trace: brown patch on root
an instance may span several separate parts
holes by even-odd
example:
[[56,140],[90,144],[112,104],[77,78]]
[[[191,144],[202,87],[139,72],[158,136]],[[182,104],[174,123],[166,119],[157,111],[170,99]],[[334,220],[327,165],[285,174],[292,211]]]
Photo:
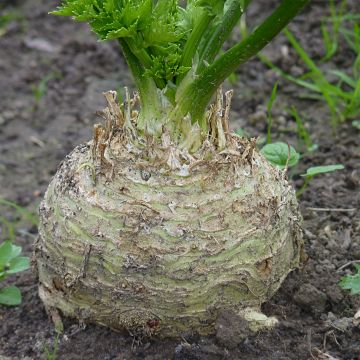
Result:
[[266,278],[271,274],[272,268],[272,260],[273,259],[269,258],[262,261],[258,264],[258,270],[261,277]]

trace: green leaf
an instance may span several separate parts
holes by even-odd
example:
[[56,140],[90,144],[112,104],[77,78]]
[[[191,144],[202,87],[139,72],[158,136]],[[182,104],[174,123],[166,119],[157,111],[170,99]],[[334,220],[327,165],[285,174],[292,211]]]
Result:
[[235,134],[241,137],[243,137],[248,138],[249,136],[249,134],[242,128],[237,128],[239,129],[235,130]]
[[103,0],[64,0],[62,6],[59,7],[51,14],[65,16],[71,16],[77,21],[89,23],[93,31],[103,40],[127,37],[132,37],[136,35],[136,31],[148,21],[151,15],[153,5],[152,0],[131,0],[125,1]]
[[292,167],[296,165],[299,161],[300,155],[293,147],[285,143],[281,142],[276,143],[268,144],[264,146],[261,150],[262,155],[273,165],[283,169],[288,165],[288,167]]
[[16,210],[17,213],[27,220],[32,224],[37,226],[38,224],[38,216],[13,202],[0,198],[0,205],[7,206],[8,206]]
[[0,304],[7,305],[17,305],[21,304],[22,298],[20,290],[15,286],[9,286],[0,290]]
[[360,130],[360,120],[354,120],[353,122],[352,120],[352,125],[359,130]]
[[16,273],[29,269],[30,265],[30,259],[27,257],[16,257],[10,261],[9,268],[10,269],[5,272],[8,274],[12,274]]
[[278,82],[276,82],[272,90],[271,96],[268,102],[267,107],[268,126],[267,133],[267,142],[269,145],[272,141],[271,132],[273,119],[272,118],[272,108],[277,96]]
[[273,105],[276,99],[277,95],[278,86],[278,82],[276,82],[273,87],[272,91],[271,96],[267,104],[267,112],[270,113],[272,111]]
[[356,264],[355,267],[357,271],[357,274],[353,275],[347,275],[342,278],[339,284],[344,289],[351,290],[351,295],[360,294],[360,264]]
[[340,80],[349,86],[355,89],[356,87],[356,83],[355,79],[353,79],[344,72],[343,71],[335,70],[329,70],[329,74],[330,73],[338,77],[339,77]]
[[342,164],[336,164],[332,165],[320,166],[312,167],[308,168],[306,173],[305,174],[301,174],[301,176],[306,177],[312,177],[319,174],[332,172],[337,170],[341,170],[345,168]]
[[128,29],[123,27],[120,28],[115,30],[108,31],[104,37],[105,40],[111,40],[123,37],[131,37],[135,35],[134,27],[130,26]]
[[19,246],[14,245],[8,240],[7,240],[0,245],[0,271],[5,268],[6,265],[13,259],[18,256],[21,252],[21,247]]
[[0,269],[3,269],[6,265],[11,259],[12,247],[12,245],[10,241],[4,241],[0,246]]
[[166,0],[167,1],[159,1],[150,16],[142,33],[144,41],[143,47],[144,46],[148,47],[158,45],[156,46],[162,45],[166,48],[173,43],[178,41],[184,37],[184,33],[179,23],[177,10],[175,2]]

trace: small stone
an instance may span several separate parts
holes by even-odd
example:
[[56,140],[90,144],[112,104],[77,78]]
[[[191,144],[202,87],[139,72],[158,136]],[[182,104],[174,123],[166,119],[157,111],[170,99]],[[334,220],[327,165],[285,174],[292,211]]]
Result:
[[360,318],[360,309],[359,309],[354,316],[355,321],[356,320],[359,320]]
[[59,47],[52,44],[48,41],[46,39],[38,38],[26,38],[24,42],[27,47],[31,49],[37,50],[50,53],[58,52],[59,51]]
[[268,121],[267,120],[267,115],[265,111],[263,110],[257,110],[257,111],[249,116],[249,121],[251,124],[255,124],[260,122],[260,123]]
[[334,285],[326,289],[326,293],[330,301],[334,304],[340,304],[342,301],[344,297],[342,292],[339,286],[338,285]]
[[295,65],[291,67],[290,72],[292,76],[302,76],[304,72],[302,68],[298,66]]
[[7,110],[3,112],[2,115],[5,120],[10,120],[14,119],[16,115],[15,112],[14,112],[10,110]]
[[352,318],[348,318],[344,317],[345,318],[338,319],[332,322],[332,326],[337,329],[343,332],[344,332],[349,329],[348,328],[352,326],[353,319]]
[[316,239],[316,235],[315,235],[310,231],[306,229],[304,229],[304,234],[306,238],[311,240]]
[[276,122],[281,126],[286,126],[287,121],[285,116],[284,115],[280,115],[276,118]]
[[26,99],[21,98],[19,99],[15,99],[13,102],[13,107],[19,110],[19,109],[28,111],[28,106],[29,108],[30,104],[29,100],[25,98]]
[[37,198],[41,196],[42,194],[41,190],[35,190],[33,193],[33,197]]
[[335,314],[331,312],[329,312],[327,316],[327,320],[331,322],[335,321],[337,318]]
[[174,360],[181,360],[183,359],[194,360],[198,359],[198,355],[197,357],[196,352],[197,348],[193,349],[191,345],[187,343],[182,343],[178,345],[177,345],[174,351]]
[[148,181],[150,178],[151,177],[151,173],[145,170],[141,170],[141,177],[144,181]]
[[35,136],[30,136],[29,140],[30,140],[31,143],[42,148],[46,147],[45,146],[45,143],[40,139]]
[[283,58],[288,59],[289,55],[289,47],[286,45],[282,45],[280,49],[281,54]]
[[303,284],[295,294],[294,297],[295,302],[302,308],[305,310],[310,311],[315,314],[319,314],[325,311],[327,304],[327,298],[326,294],[319,290],[314,286],[310,284]]
[[338,319],[333,313],[329,312],[325,321],[326,326],[329,328],[335,329],[344,332],[350,329],[354,325],[353,322],[353,318],[349,318],[345,317]]
[[360,171],[358,170],[353,170],[352,173],[346,176],[345,181],[346,184],[349,189],[355,189],[359,187],[360,187]]

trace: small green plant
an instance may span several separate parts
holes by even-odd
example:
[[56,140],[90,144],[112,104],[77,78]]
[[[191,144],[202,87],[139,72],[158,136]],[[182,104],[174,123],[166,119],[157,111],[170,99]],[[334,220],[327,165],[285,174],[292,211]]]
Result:
[[321,24],[321,29],[323,38],[323,42],[325,50],[325,54],[322,60],[326,61],[333,57],[337,50],[338,49],[339,37],[341,26],[344,20],[344,14],[347,4],[347,0],[342,0],[339,6],[337,7],[334,0],[330,0],[329,6],[330,8],[330,17],[322,19]]
[[20,13],[16,10],[6,10],[8,11],[3,11],[3,12],[0,16],[0,37],[4,35],[5,35],[8,30],[8,25],[14,21],[24,21],[25,17]]
[[13,202],[5,199],[0,199],[0,207],[12,209],[15,212],[16,218],[10,221],[6,216],[0,215],[0,223],[1,227],[0,240],[4,240],[7,239],[13,242],[15,240],[16,230],[17,225],[18,227],[19,221],[23,220],[30,224],[34,226],[38,226],[38,217],[33,213]]
[[297,197],[301,196],[309,184],[312,179],[317,175],[332,172],[337,170],[341,170],[345,168],[342,164],[332,164],[334,165],[329,165],[312,167],[308,168],[305,174],[300,175],[305,178],[304,182],[302,186],[297,192]]
[[277,143],[266,144],[261,150],[261,152],[264,156],[272,165],[276,166],[281,169],[283,169],[296,166],[298,163],[300,158],[300,154],[291,146],[286,143],[282,142],[275,142]]
[[[19,246],[15,245],[10,241],[8,240],[0,244],[0,281],[2,281],[11,275],[29,269],[29,258],[20,256],[22,248]],[[20,291],[16,286],[8,286],[0,289],[0,304],[7,305],[19,305],[22,299]]]
[[[7,208],[11,210],[15,213],[14,219],[10,220],[5,215],[0,215],[1,234],[0,239],[4,240],[0,246],[0,282],[1,282],[11,275],[25,270],[29,268],[29,258],[20,256],[21,251],[21,247],[13,244],[15,240],[18,231],[17,228],[23,221],[31,225],[37,226],[38,222],[38,217],[34,214],[26,209],[11,201],[0,198],[0,207],[3,209]],[[0,288],[0,303],[6,305],[17,305],[21,303],[21,294],[19,290],[16,286],[9,286]]]
[[272,108],[277,96],[278,85],[277,81],[274,86],[269,100],[267,106],[268,127],[267,132],[267,144],[270,144],[272,141],[271,135],[272,123],[273,120],[272,115]]
[[352,121],[353,128],[354,127],[359,130],[360,130],[360,120],[356,120]]
[[360,294],[360,264],[359,264],[354,265],[354,266],[357,272],[355,275],[347,275],[342,278],[339,284],[343,289],[350,290],[352,295],[355,295]]
[[348,45],[353,51],[356,55],[357,53],[354,63],[352,72],[353,74],[353,78],[357,78],[359,76],[360,72],[360,27],[359,23],[360,19],[360,14],[356,14],[358,15],[351,29],[345,28],[341,29],[341,31]]
[[336,127],[339,123],[356,116],[360,114],[360,78],[352,78],[344,72],[339,70],[328,71],[328,73],[335,76],[340,80],[335,84],[331,83],[327,78],[323,70],[313,61],[302,47],[293,34],[286,29],[284,32],[291,44],[310,71],[301,78],[296,78],[286,73],[276,66],[268,59],[262,55],[260,57],[262,61],[277,72],[283,77],[288,80],[310,91],[311,92],[303,95],[305,97],[322,100],[326,102],[331,113],[331,120],[332,126]]
[[40,102],[42,99],[46,94],[48,87],[48,82],[56,78],[59,78],[59,74],[55,72],[51,72],[42,78],[38,84],[32,86],[32,89],[35,100],[35,108],[39,107]]
[[45,345],[44,350],[46,357],[47,360],[56,360],[57,355],[59,348],[59,338],[60,334],[58,331],[56,334],[52,348],[52,350],[49,349],[47,345]]
[[[272,110],[274,102],[276,101],[278,89],[278,82],[273,87],[271,95],[267,104],[267,117],[268,121],[267,134],[266,141],[264,138],[260,138],[257,142],[258,147],[261,147],[265,142],[265,144],[260,151],[265,158],[273,165],[281,169],[293,167],[297,165],[300,158],[300,154],[296,151],[294,147],[284,142],[278,142],[272,143]],[[250,137],[243,129],[237,129],[235,132],[238,136],[243,137]],[[300,136],[304,136],[309,134],[304,129]],[[293,108],[292,112],[296,112],[295,108]],[[307,141],[311,141],[307,137]],[[302,126],[301,120],[299,120]]]
[[293,105],[288,112],[292,115],[296,122],[297,126],[297,133],[299,138],[305,146],[307,151],[311,152],[317,149],[317,144],[314,144],[312,140],[309,132],[304,125],[303,121],[297,110]]
[[[272,137],[271,133],[272,125],[272,108],[277,96],[277,92],[278,84],[276,83],[273,88],[270,98],[267,105],[268,124],[267,135],[267,143],[262,147],[260,151],[265,158],[273,165],[281,169],[286,169],[294,167],[298,164],[301,157],[300,153],[292,146],[284,142],[278,142],[272,143]],[[294,117],[297,124],[297,130],[298,136],[305,144],[307,151],[313,151],[317,149],[317,145],[312,142],[309,132],[306,129],[295,107],[290,108],[290,114]],[[297,192],[298,197],[302,194],[308,185],[312,178],[316,175],[333,171],[343,169],[343,165],[330,165],[326,166],[310,167],[305,175],[301,175],[306,177],[304,184]],[[239,129],[234,132],[241,137],[250,137],[243,129]],[[257,144],[260,148],[262,144],[258,141]]]
[[262,54],[258,57],[268,66],[277,72],[284,78],[309,91],[301,96],[313,99],[322,100],[326,102],[331,114],[331,122],[333,127],[346,120],[351,119],[360,114],[360,27],[358,23],[360,18],[360,14],[345,14],[346,0],[343,0],[337,8],[335,2],[330,0],[330,10],[331,16],[322,20],[322,29],[325,52],[322,62],[329,60],[337,51],[340,37],[342,35],[355,55],[355,59],[353,63],[351,71],[343,71],[336,69],[323,70],[320,64],[316,64],[309,56],[296,38],[289,30],[285,30],[284,32],[290,43],[298,55],[305,64],[309,71],[302,76],[297,78],[283,71]]
[[[277,143],[266,144],[261,150],[261,152],[266,159],[273,165],[281,169],[287,169],[296,166],[299,162],[301,156],[295,149],[295,148],[283,142],[275,142]],[[330,165],[311,167],[307,169],[306,173],[301,175],[306,178],[301,188],[296,192],[297,197],[301,196],[309,184],[312,179],[317,175],[332,172],[338,170],[344,169],[344,166],[340,164],[333,164],[335,165]]]
[[230,74],[228,78],[229,83],[232,85],[233,85],[237,84],[238,80],[238,74],[237,76],[236,72],[234,72]]
[[[281,169],[287,169],[296,166],[301,158],[301,155],[297,152],[295,148],[288,144],[283,142],[275,142],[277,143],[266,144],[260,151],[265,158],[273,165]],[[321,174],[332,172],[338,170],[344,169],[344,166],[340,164],[336,164],[332,165],[320,166],[312,167],[308,168],[305,174],[300,175],[306,178],[302,186],[296,193],[297,197],[300,197],[307,187],[314,176]]]
[[234,131],[236,135],[237,135],[241,137],[249,138],[249,136],[248,132],[246,132],[243,128],[239,128]]

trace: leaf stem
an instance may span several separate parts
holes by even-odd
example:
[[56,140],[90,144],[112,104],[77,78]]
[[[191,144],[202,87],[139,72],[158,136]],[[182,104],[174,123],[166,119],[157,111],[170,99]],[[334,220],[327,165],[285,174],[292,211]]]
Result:
[[[207,10],[203,10],[201,15],[190,35],[185,45],[181,61],[181,65],[187,67],[191,67],[194,56],[198,48],[198,46],[205,32],[209,25],[209,23],[213,17]],[[179,76],[177,80],[177,85],[184,78],[185,74]]]
[[124,39],[119,39],[120,45],[123,51],[124,56],[133,76],[140,95],[141,111],[141,115],[138,122],[138,129],[144,129],[145,125],[145,121],[159,117],[161,113],[161,103],[157,91],[158,93],[157,87],[153,79],[149,77],[144,74],[144,70],[140,62],[133,53],[127,43]]
[[311,176],[306,176],[303,185],[302,184],[301,188],[296,191],[296,197],[299,198],[303,193],[309,184],[313,177]]
[[183,97],[179,99],[177,111],[177,116],[183,116],[190,112],[193,121],[200,121],[204,116],[206,108],[217,89],[224,80],[241,65],[248,61],[252,57],[265,47],[292,19],[310,0],[283,0],[276,10],[255,30],[245,39],[227,51],[222,55],[212,64],[203,70],[188,86]]
[[208,40],[204,49],[200,55],[200,59],[199,64],[197,71],[199,73],[203,70],[206,65],[212,63],[224,43],[228,38],[231,32],[241,17],[251,0],[245,0],[243,6],[245,7],[242,7],[239,0],[233,0],[230,4],[228,9],[225,14],[221,22],[212,33],[210,38]]

